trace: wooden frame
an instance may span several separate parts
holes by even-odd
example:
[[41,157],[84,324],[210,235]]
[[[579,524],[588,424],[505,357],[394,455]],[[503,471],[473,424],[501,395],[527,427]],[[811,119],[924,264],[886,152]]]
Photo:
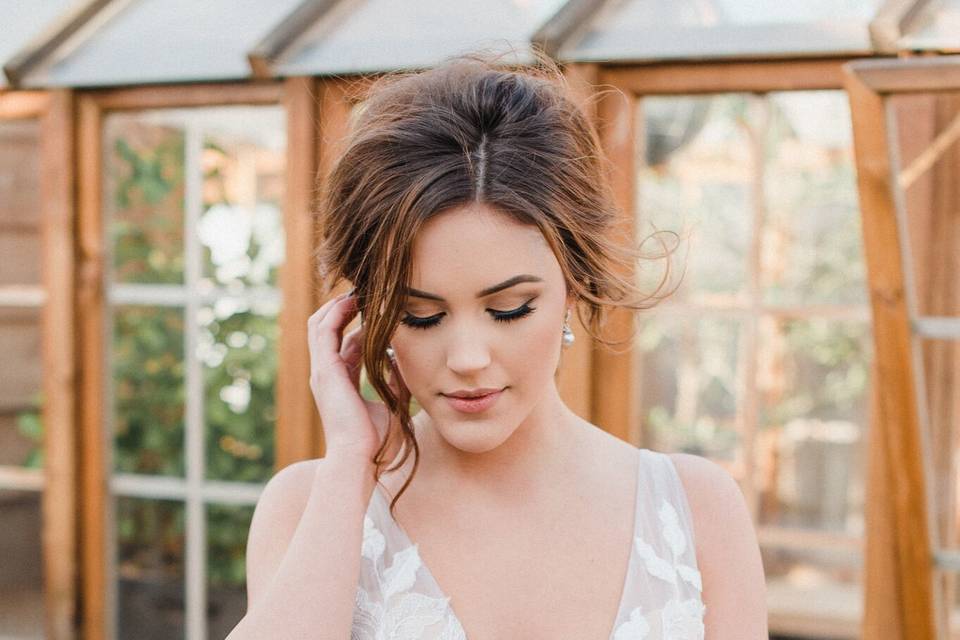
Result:
[[939,563],[937,532],[930,506],[932,486],[928,461],[932,459],[918,340],[918,314],[906,232],[904,203],[900,191],[895,130],[886,100],[891,94],[960,91],[960,57],[853,62],[846,66],[846,87],[852,104],[859,185],[874,324],[876,360],[875,431],[867,488],[875,494],[869,501],[867,555],[866,560],[867,604],[863,630],[866,637],[928,639],[949,637],[949,605],[935,584],[934,569]]
[[69,90],[50,92],[22,91],[0,92],[0,119],[40,119],[40,167],[42,252],[40,256],[44,296],[42,314],[43,408],[45,466],[43,470],[42,525],[43,572],[46,609],[45,636],[57,640],[75,637],[74,623],[77,595],[76,485],[75,390],[75,361],[73,328],[74,308],[73,256],[74,172],[73,95]]
[[[605,153],[614,168],[614,188],[625,216],[624,225],[633,230],[636,169],[634,142],[638,128],[634,121],[637,102],[642,96],[683,95],[735,92],[752,93],[813,90],[842,90],[844,86],[843,66],[849,57],[786,61],[679,63],[600,67],[598,75],[600,88],[614,90],[603,96],[600,105],[601,135]],[[622,438],[633,441],[637,440],[640,408],[636,392],[642,377],[638,355],[632,351],[618,354],[601,349],[594,352],[592,378],[594,416],[597,423]],[[791,549],[836,547],[839,541],[844,553],[855,558],[863,547],[848,536],[798,532],[770,526],[758,528],[758,536],[764,545]],[[857,632],[855,625],[845,620],[812,621],[789,614],[771,616],[771,624],[786,633],[813,632],[852,638]],[[755,483],[749,473],[742,490],[755,517],[757,504]],[[753,455],[753,433],[743,433],[744,456],[748,461]],[[825,316],[836,319],[861,319],[864,315],[830,310]],[[755,416],[760,409],[748,401],[743,412]],[[809,317],[825,311],[811,307],[798,316]],[[627,330],[626,319],[612,322],[616,331]],[[764,305],[748,313],[775,310]],[[747,414],[747,423],[757,422]],[[757,289],[759,281],[747,285]]]
[[278,400],[276,467],[282,466],[312,456],[317,438],[316,421],[304,418],[315,411],[305,375],[300,377],[306,351],[298,338],[305,340],[306,324],[314,297],[311,234],[307,232],[312,196],[315,127],[311,80],[294,79],[283,83],[214,84],[87,91],[79,94],[77,111],[78,125],[79,208],[77,234],[77,257],[80,354],[80,411],[82,523],[80,529],[82,548],[83,637],[90,639],[108,637],[114,623],[107,618],[111,580],[108,557],[109,472],[106,468],[111,442],[103,427],[109,409],[103,405],[104,356],[108,346],[102,320],[107,309],[103,279],[106,271],[101,196],[102,160],[102,123],[106,112],[124,110],[276,104],[286,106],[288,149],[287,188],[284,205],[287,259],[282,267],[280,285],[284,302],[279,319],[281,331],[277,387]]

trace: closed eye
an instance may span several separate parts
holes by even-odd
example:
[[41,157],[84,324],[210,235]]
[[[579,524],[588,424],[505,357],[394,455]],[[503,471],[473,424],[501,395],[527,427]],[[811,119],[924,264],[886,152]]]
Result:
[[[526,316],[532,313],[537,308],[529,306],[532,299],[515,309],[507,311],[503,311],[492,309],[485,310],[490,313],[493,319],[498,322],[510,322]],[[408,313],[401,319],[401,323],[411,328],[426,329],[437,325],[446,313],[441,313],[426,317],[420,317]]]

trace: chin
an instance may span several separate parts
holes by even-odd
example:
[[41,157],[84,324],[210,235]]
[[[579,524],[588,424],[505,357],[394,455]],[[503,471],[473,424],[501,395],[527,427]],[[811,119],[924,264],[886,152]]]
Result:
[[468,453],[479,454],[494,450],[510,438],[517,426],[512,422],[494,418],[484,420],[454,419],[446,417],[441,419],[431,419],[436,431],[444,441],[454,448]]

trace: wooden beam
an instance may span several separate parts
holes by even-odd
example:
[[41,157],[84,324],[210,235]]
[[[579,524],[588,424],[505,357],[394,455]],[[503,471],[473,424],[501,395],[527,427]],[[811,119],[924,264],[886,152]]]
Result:
[[39,118],[45,114],[49,106],[50,98],[48,93],[40,91],[0,91],[0,120],[15,119]]
[[106,413],[103,384],[106,376],[104,357],[106,337],[103,330],[106,307],[103,285],[106,256],[101,208],[102,164],[101,133],[102,112],[96,101],[90,95],[80,95],[78,107],[78,145],[77,149],[78,201],[76,291],[79,385],[80,494],[81,516],[79,536],[81,552],[82,633],[86,640],[97,640],[108,637],[112,626],[108,620],[110,581],[107,525],[109,512],[108,467],[110,439],[104,428]]
[[869,23],[869,31],[874,48],[878,53],[889,54],[896,54],[899,50],[899,40],[909,28],[911,23],[925,6],[929,4],[929,0],[886,0]]
[[293,462],[315,456],[319,437],[319,422],[313,397],[309,387],[310,364],[306,331],[308,318],[314,312],[317,289],[313,256],[315,248],[314,233],[314,196],[316,184],[318,121],[315,81],[311,78],[292,78],[285,81],[285,102],[287,117],[287,164],[284,212],[284,225],[286,241],[285,260],[279,272],[283,303],[280,315],[279,363],[277,385],[276,468],[281,468]]
[[843,85],[842,65],[850,58],[831,58],[827,59],[745,62],[675,63],[603,67],[599,83],[614,86],[637,95],[676,94],[693,94],[727,92],[758,92],[827,89],[841,89]]
[[50,107],[43,119],[41,137],[42,231],[42,275],[47,297],[43,309],[43,336],[42,345],[44,402],[43,408],[45,472],[46,483],[43,502],[43,545],[46,612],[46,637],[55,640],[74,638],[78,546],[76,538],[77,474],[76,401],[74,279],[74,135],[73,96],[70,91],[59,90],[51,93]]
[[29,72],[49,57],[62,45],[80,34],[105,10],[113,3],[118,8],[121,3],[117,0],[88,0],[84,3],[76,4],[65,12],[51,25],[25,46],[4,64],[3,69],[11,85],[17,86]]
[[874,59],[851,62],[848,66],[851,72],[855,74],[858,81],[877,94],[900,93],[936,93],[960,90],[960,55],[893,59]]
[[597,11],[603,6],[606,0],[566,0],[560,7],[530,38],[531,43],[538,47],[551,57],[556,58],[561,48],[572,35]]
[[[614,341],[624,341],[621,345],[614,347],[596,346],[592,356],[593,367],[591,389],[592,422],[614,435],[631,442],[631,434],[639,423],[638,374],[639,354],[632,339],[636,312],[624,309],[614,309],[609,316],[604,337]],[[604,94],[598,104],[598,122],[601,145],[608,164],[611,185],[622,216],[615,234],[620,241],[631,241],[635,236],[635,191],[636,169],[635,126],[637,99],[632,92],[621,87]]]
[[873,320],[876,395],[871,430],[872,448],[867,482],[866,603],[863,629],[865,637],[898,640],[932,640],[938,637],[937,629],[931,533],[922,441],[924,426],[919,409],[921,389],[916,389],[914,368],[919,360],[914,359],[902,248],[906,240],[899,235],[895,177],[888,146],[890,137],[884,98],[863,81],[855,64],[847,67],[846,88],[850,98],[866,261]]
[[256,105],[277,104],[283,100],[283,83],[271,81],[270,82],[209,84],[161,85],[86,91],[84,95],[95,102],[101,110],[128,110],[199,107],[229,104],[247,104]]
[[253,76],[259,78],[268,78],[274,75],[272,65],[282,54],[289,47],[308,29],[316,23],[341,0],[304,0],[278,24],[259,42],[253,48],[247,55]]

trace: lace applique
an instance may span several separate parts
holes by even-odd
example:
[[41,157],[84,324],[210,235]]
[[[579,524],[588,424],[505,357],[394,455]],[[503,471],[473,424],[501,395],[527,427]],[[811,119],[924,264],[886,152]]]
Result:
[[416,581],[416,575],[423,565],[416,544],[394,554],[391,565],[381,570],[385,548],[385,538],[369,516],[365,516],[361,556],[371,562],[383,602],[376,601],[361,585],[357,590],[351,636],[351,640],[419,640],[426,629],[439,624],[444,624],[437,640],[466,640],[464,631],[449,606],[449,598],[436,598],[410,591]]
[[668,602],[661,613],[663,639],[703,640],[705,631],[703,621],[705,607],[699,600],[691,599],[681,601],[675,598]]
[[640,608],[636,607],[630,613],[629,620],[620,625],[614,634],[612,640],[644,640],[648,636],[650,629],[649,624],[641,612]]
[[[634,539],[634,548],[649,574],[672,585],[677,585],[682,580],[694,586],[698,592],[702,592],[702,580],[699,570],[682,562],[682,557],[688,547],[688,541],[675,508],[664,498],[658,512],[663,539],[672,556],[672,562],[658,555],[654,547],[637,535]],[[704,640],[703,616],[706,608],[700,600],[695,598],[682,600],[677,591],[665,604],[660,611],[661,637],[670,640]],[[651,628],[638,606],[630,612],[630,617],[616,629],[612,640],[642,640],[646,638]]]

